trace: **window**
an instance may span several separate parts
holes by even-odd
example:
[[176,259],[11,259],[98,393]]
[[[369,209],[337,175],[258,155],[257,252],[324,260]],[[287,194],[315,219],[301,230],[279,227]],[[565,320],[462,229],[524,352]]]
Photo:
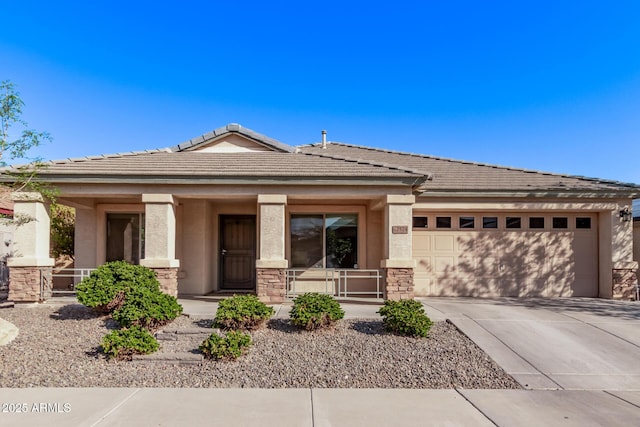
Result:
[[506,217],[506,228],[509,229],[520,229],[521,227],[521,218],[519,217]]
[[436,217],[436,228],[451,228],[451,217]]
[[424,216],[419,216],[421,217],[413,217],[413,228],[428,228],[428,217]]
[[552,221],[552,225],[554,229],[564,229],[568,228],[568,218],[566,217],[553,217]]
[[577,217],[576,220],[576,229],[590,229],[591,227],[591,218],[587,217]]
[[532,229],[544,229],[545,225],[545,221],[544,217],[530,217],[529,220],[529,228]]
[[144,214],[140,213],[107,213],[107,225],[106,262],[123,260],[133,264],[139,264],[140,259],[144,258]]
[[475,228],[475,219],[476,218],[472,217],[461,216],[460,218],[459,216],[459,228],[463,229],[464,228],[471,228],[471,229]]
[[496,217],[483,217],[483,228],[486,229],[497,229],[498,227],[498,218]]
[[291,239],[291,263],[293,268],[356,268],[357,262],[357,237],[358,231],[356,214],[329,214],[305,215],[292,215],[290,227]]

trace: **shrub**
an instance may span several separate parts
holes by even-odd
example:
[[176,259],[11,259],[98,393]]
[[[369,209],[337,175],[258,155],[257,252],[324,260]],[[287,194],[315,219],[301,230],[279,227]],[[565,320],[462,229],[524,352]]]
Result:
[[423,305],[419,301],[411,300],[392,301],[387,300],[378,312],[383,318],[383,323],[387,331],[402,335],[418,337],[426,337],[430,328],[432,323],[428,316],[425,314]]
[[159,291],[159,284],[154,271],[143,266],[130,264],[124,261],[114,261],[102,265],[76,286],[77,298],[80,303],[104,313],[110,313],[117,309],[123,304],[127,291],[132,288],[144,287],[152,290]]
[[290,312],[290,320],[295,325],[303,327],[308,330],[329,326],[338,320],[344,318],[344,312],[337,301],[330,295],[314,293],[306,293],[295,298],[293,302],[293,306]]
[[250,335],[241,331],[228,331],[224,337],[213,332],[199,347],[199,350],[208,358],[219,360],[228,360],[235,359],[244,354],[252,343]]
[[214,322],[214,326],[226,329],[234,329],[252,330],[261,327],[274,313],[274,309],[261,302],[255,295],[234,295],[234,296],[223,300],[219,303]]
[[154,290],[147,287],[137,287],[129,290],[121,307],[114,311],[112,315],[115,320],[123,327],[140,326],[152,331],[161,327],[178,317],[182,312],[182,307],[177,301],[175,297],[163,293],[158,290]]
[[149,354],[158,350],[159,345],[156,339],[146,330],[138,326],[134,326],[128,329],[116,330],[108,334],[103,338],[102,345],[103,352],[112,358],[121,359],[131,359],[131,355],[136,354]]

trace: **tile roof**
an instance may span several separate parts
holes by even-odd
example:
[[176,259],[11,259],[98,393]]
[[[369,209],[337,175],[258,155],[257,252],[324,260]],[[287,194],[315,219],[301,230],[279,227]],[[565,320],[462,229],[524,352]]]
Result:
[[399,167],[377,165],[372,163],[344,160],[301,153],[273,152],[216,153],[192,151],[172,152],[167,150],[153,151],[51,161],[39,173],[40,177],[54,181],[62,178],[73,179],[80,183],[84,178],[93,182],[98,178],[109,178],[117,180],[130,179],[138,182],[142,179],[152,178],[170,180],[184,178],[196,179],[235,178],[324,178],[386,178],[423,181],[425,177],[421,174],[409,171]]
[[[610,192],[640,196],[640,186],[612,181],[491,165],[328,141],[324,150],[320,144],[293,147],[233,123],[171,148],[131,152],[52,161],[38,174],[42,178],[52,182],[72,180],[76,182],[124,182],[139,183],[142,179],[157,182],[212,182],[238,179],[306,181],[310,180],[371,179],[371,186],[382,180],[391,180],[415,186],[421,184],[424,192],[555,192],[559,193]],[[271,148],[271,152],[220,153],[193,151],[198,147],[225,134],[239,134]]]
[[398,165],[418,173],[430,174],[431,179],[424,187],[429,191],[573,191],[621,191],[640,190],[639,185],[582,177],[549,173],[456,160],[424,155],[373,148],[334,142],[329,142],[324,150],[320,143],[298,147],[304,153],[326,156],[333,156],[347,159],[376,162],[388,165]]
[[199,146],[207,144],[213,140],[223,135],[236,133],[277,151],[284,152],[294,152],[295,148],[279,141],[244,127],[236,123],[230,123],[205,134],[189,140],[171,148],[171,151],[186,151],[195,149]]

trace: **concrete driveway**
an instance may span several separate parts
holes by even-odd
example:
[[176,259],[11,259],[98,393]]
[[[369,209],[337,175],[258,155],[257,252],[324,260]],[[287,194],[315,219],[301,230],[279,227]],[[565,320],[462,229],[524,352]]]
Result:
[[458,298],[421,298],[428,314],[435,319],[448,319],[475,342],[523,386],[528,389],[605,390],[640,390],[640,303],[581,298],[543,299],[520,299],[510,298],[488,299]]

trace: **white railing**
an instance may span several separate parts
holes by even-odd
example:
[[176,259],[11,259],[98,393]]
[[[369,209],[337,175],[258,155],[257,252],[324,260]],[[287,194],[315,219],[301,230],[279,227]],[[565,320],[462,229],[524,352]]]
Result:
[[[383,293],[381,287],[383,277],[380,270],[372,269],[286,269],[286,294],[287,298],[292,298],[298,295],[308,292],[315,292],[333,295],[339,297],[364,296],[372,296],[375,298],[383,298]],[[358,282],[357,290],[349,290],[353,289],[356,281]]]
[[54,269],[52,272],[52,280],[55,280],[57,278],[70,279],[69,289],[52,289],[57,294],[68,294],[75,293],[75,285],[81,281],[85,278],[90,276],[91,272],[95,271],[95,268],[63,268],[61,269]]

